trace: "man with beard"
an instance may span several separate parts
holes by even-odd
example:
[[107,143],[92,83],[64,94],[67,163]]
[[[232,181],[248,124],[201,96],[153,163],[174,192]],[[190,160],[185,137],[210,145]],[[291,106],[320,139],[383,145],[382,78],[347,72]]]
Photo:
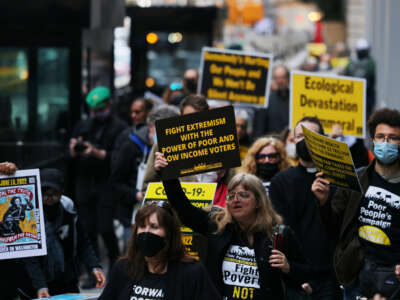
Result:
[[254,137],[262,136],[266,134],[274,133],[279,134],[289,123],[289,79],[290,74],[288,69],[283,65],[278,65],[273,70],[273,83],[276,89],[270,92],[269,98],[268,109],[260,109],[256,111],[254,126]]
[[[76,163],[76,172],[74,175],[75,183],[75,195],[79,218],[87,229],[91,242],[98,255],[97,238],[99,232],[107,249],[107,253],[110,267],[119,255],[118,244],[113,225],[113,215],[115,206],[108,181],[111,174],[111,159],[114,149],[117,136],[126,128],[126,124],[110,113],[112,104],[110,90],[105,87],[96,87],[86,96],[86,102],[90,110],[90,117],[78,123],[75,128],[72,135],[69,146],[69,152],[74,163]],[[81,287],[87,288],[91,288],[95,286],[95,278],[93,277]]]
[[[399,155],[400,133],[400,111],[386,108],[375,111],[368,121],[370,135],[373,140],[373,151],[376,159],[368,166],[358,170],[359,179],[364,193],[340,189],[335,192],[330,193],[329,181],[323,178],[323,173],[318,173],[315,181],[312,186],[312,190],[319,201],[322,220],[328,225],[329,231],[338,241],[335,253],[335,269],[339,280],[345,287],[345,299],[354,299],[361,294],[370,298],[375,293],[379,292],[389,299],[399,299],[400,283],[400,214],[400,164]],[[385,272],[387,277],[380,280]],[[397,296],[392,295],[397,292]]]
[[303,289],[310,295],[312,299],[321,299],[328,300],[341,299],[340,294],[340,290],[334,275],[332,260],[334,247],[334,241],[330,240],[323,224],[321,223],[319,211],[315,204],[317,200],[311,189],[317,171],[306,146],[303,133],[302,126],[310,130],[323,134],[323,128],[318,118],[314,117],[304,117],[297,124],[294,130],[294,138],[296,145],[296,151],[299,158],[299,162],[298,166],[289,168],[280,172],[272,178],[270,186],[270,198],[275,208],[279,214],[283,216],[285,223],[293,229],[302,246],[306,259],[315,271],[321,274],[319,278],[303,284]]

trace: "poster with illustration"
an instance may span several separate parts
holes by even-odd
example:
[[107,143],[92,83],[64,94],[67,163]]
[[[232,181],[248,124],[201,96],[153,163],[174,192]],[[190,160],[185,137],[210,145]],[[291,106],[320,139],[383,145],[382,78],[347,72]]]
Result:
[[0,259],[5,259],[38,256],[47,254],[45,237],[43,211],[40,184],[40,177],[38,169],[17,171],[13,176],[0,176]]

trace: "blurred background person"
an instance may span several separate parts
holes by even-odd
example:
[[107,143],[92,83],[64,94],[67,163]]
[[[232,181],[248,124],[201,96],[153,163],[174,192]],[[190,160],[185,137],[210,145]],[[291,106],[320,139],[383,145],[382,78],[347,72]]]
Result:
[[268,109],[258,109],[255,114],[254,129],[253,136],[256,138],[268,134],[277,134],[283,130],[289,123],[289,94],[290,73],[287,67],[283,65],[276,65],[273,70],[273,82],[276,88],[276,90],[271,91],[269,97]]
[[183,96],[183,87],[182,83],[178,82],[173,82],[167,86],[162,95],[162,98],[165,104],[168,104],[178,106],[180,101],[177,101],[177,99],[180,99],[185,96]]
[[221,298],[207,274],[206,270],[201,263],[197,262],[195,258],[187,255],[181,239],[180,224],[177,217],[166,202],[151,202],[145,204],[136,214],[130,245],[126,254],[113,266],[108,283],[98,300],[103,300],[150,299],[171,299],[175,300],[198,299],[213,299],[217,300]]
[[281,141],[273,137],[263,137],[256,140],[249,149],[242,164],[240,171],[243,172],[256,175],[262,182],[267,192],[267,196],[269,193],[269,187],[272,177],[280,171],[287,169],[290,165],[284,145]]
[[364,144],[364,140],[353,136],[349,136],[343,135],[343,126],[339,124],[334,124],[332,127],[332,132],[328,136],[334,139],[347,144],[349,148],[353,161],[355,168],[357,169],[361,167],[369,165],[369,157],[368,150]]
[[120,143],[119,149],[113,153],[111,176],[109,181],[113,192],[113,200],[117,203],[116,214],[124,229],[123,239],[124,247],[126,247],[130,236],[132,220],[132,215],[135,205],[139,204],[142,200],[141,188],[147,161],[153,142],[153,137],[154,133],[150,133],[149,126],[143,122],[141,127],[132,126],[129,132],[124,132],[123,140]]
[[[126,128],[126,124],[111,113],[111,107],[112,103],[110,89],[101,86],[93,89],[86,97],[86,102],[90,110],[90,118],[81,121],[75,126],[69,146],[69,151],[72,162],[75,166],[75,174],[73,174],[75,181],[75,193],[76,201],[79,217],[86,227],[91,243],[95,249],[98,256],[98,234],[100,234],[106,247],[110,267],[119,255],[119,249],[113,223],[115,204],[112,197],[111,188],[108,182],[111,171],[111,159],[117,136]],[[90,276],[88,281],[84,282],[82,287],[87,288],[93,288],[96,284],[96,279]]]
[[131,121],[131,126],[128,127],[119,134],[115,142],[112,159],[112,163],[119,155],[118,153],[122,146],[126,141],[130,139],[130,134],[135,135],[135,132],[139,130],[143,127],[147,127],[147,118],[151,111],[153,107],[153,105],[151,101],[147,99],[143,98],[137,98],[132,101],[131,107],[131,115],[130,113]]
[[239,143],[240,155],[241,160],[243,160],[251,144],[251,139],[248,130],[249,120],[249,116],[247,112],[243,109],[239,109],[235,108],[235,118],[237,135]]
[[279,134],[279,139],[284,143],[288,158],[291,165],[294,166],[298,164],[298,157],[296,153],[296,147],[294,139],[294,130],[287,127],[281,132],[280,136]]
[[42,298],[47,298],[51,295],[55,295],[69,293],[80,293],[78,283],[80,274],[79,265],[81,261],[92,271],[96,281],[96,287],[99,288],[103,287],[105,283],[105,277],[99,262],[85,230],[76,212],[73,201],[69,198],[62,194],[64,187],[64,178],[62,172],[57,169],[42,169],[40,172],[41,186],[43,198],[43,206],[45,226],[47,251],[47,255],[40,257],[33,257],[25,259],[25,264],[33,286],[36,293],[33,297]]
[[197,93],[197,89],[198,81],[199,74],[197,70],[192,68],[188,68],[184,73],[182,83],[181,81],[182,87],[182,92],[181,94],[174,97],[171,104],[178,106],[180,106],[180,104],[185,97]]
[[371,47],[369,43],[366,39],[359,39],[356,43],[355,49],[356,55],[356,59],[351,59],[349,63],[344,72],[344,75],[362,78],[366,79],[367,83],[366,102],[367,118],[369,117],[375,105],[375,85],[376,81],[375,74],[375,68],[376,70],[375,62],[370,53]]

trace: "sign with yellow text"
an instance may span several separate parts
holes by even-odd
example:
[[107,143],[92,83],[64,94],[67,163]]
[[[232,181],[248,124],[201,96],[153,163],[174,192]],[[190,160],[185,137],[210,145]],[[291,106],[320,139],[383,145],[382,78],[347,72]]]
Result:
[[349,77],[322,75],[314,73],[295,71],[291,73],[290,106],[290,122],[291,128],[294,128],[297,122],[305,116],[317,116],[320,120],[326,133],[331,133],[333,124],[338,124],[342,126],[344,135],[353,136],[361,138],[365,138],[366,108],[365,104],[366,90],[366,83],[365,79]]
[[354,190],[360,192],[362,191],[355,169],[349,148],[347,144],[321,135],[302,126],[303,132],[307,147],[314,163],[319,171],[324,172],[324,178],[328,179],[332,185],[347,189]]
[[185,115],[177,117],[162,119],[156,121],[156,129],[159,151],[163,153],[168,162],[168,166],[162,169],[161,174],[164,180],[201,173],[240,166],[241,165],[240,156],[236,131],[235,118],[232,105],[202,112]]
[[198,93],[205,95],[208,100],[220,100],[254,105],[267,107],[268,103],[269,88],[271,75],[270,68],[272,65],[272,55],[262,53],[246,53],[241,51],[214,49],[216,48],[203,48],[200,70],[200,79],[198,89]]
[[0,176],[0,259],[6,259],[47,255],[46,240],[40,183],[39,169],[33,169],[31,170],[22,170],[18,171],[12,176]]
[[[204,208],[213,203],[214,196],[216,191],[217,183],[208,183],[186,182],[181,184],[182,188],[192,205],[200,208]],[[206,245],[203,238],[199,235],[195,233],[188,227],[183,226],[181,227],[182,237],[182,241],[186,248],[187,252],[191,255],[201,259],[204,263],[204,259],[206,250]],[[163,184],[160,182],[153,182],[148,185],[145,195],[144,202],[149,201],[167,201],[167,199]]]

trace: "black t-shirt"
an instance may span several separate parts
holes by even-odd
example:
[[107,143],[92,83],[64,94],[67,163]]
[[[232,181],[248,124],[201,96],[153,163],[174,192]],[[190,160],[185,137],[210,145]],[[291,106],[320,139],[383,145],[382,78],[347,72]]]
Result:
[[166,277],[167,279],[167,273],[163,274],[147,274],[142,281],[133,283],[131,290],[130,296],[129,300],[160,300],[165,299],[165,293],[167,285]]
[[371,175],[371,180],[370,185],[360,203],[359,226],[358,232],[361,245],[364,250],[366,258],[381,264],[388,265],[392,265],[400,262],[400,183],[394,184],[383,179],[380,175],[374,171]]
[[266,299],[266,297],[260,288],[260,282],[258,266],[257,266],[254,249],[248,245],[249,244],[237,235],[236,235],[227,251],[223,260],[222,270],[224,286],[223,297],[224,300],[235,300],[239,299],[242,300],[251,299],[253,300]]

